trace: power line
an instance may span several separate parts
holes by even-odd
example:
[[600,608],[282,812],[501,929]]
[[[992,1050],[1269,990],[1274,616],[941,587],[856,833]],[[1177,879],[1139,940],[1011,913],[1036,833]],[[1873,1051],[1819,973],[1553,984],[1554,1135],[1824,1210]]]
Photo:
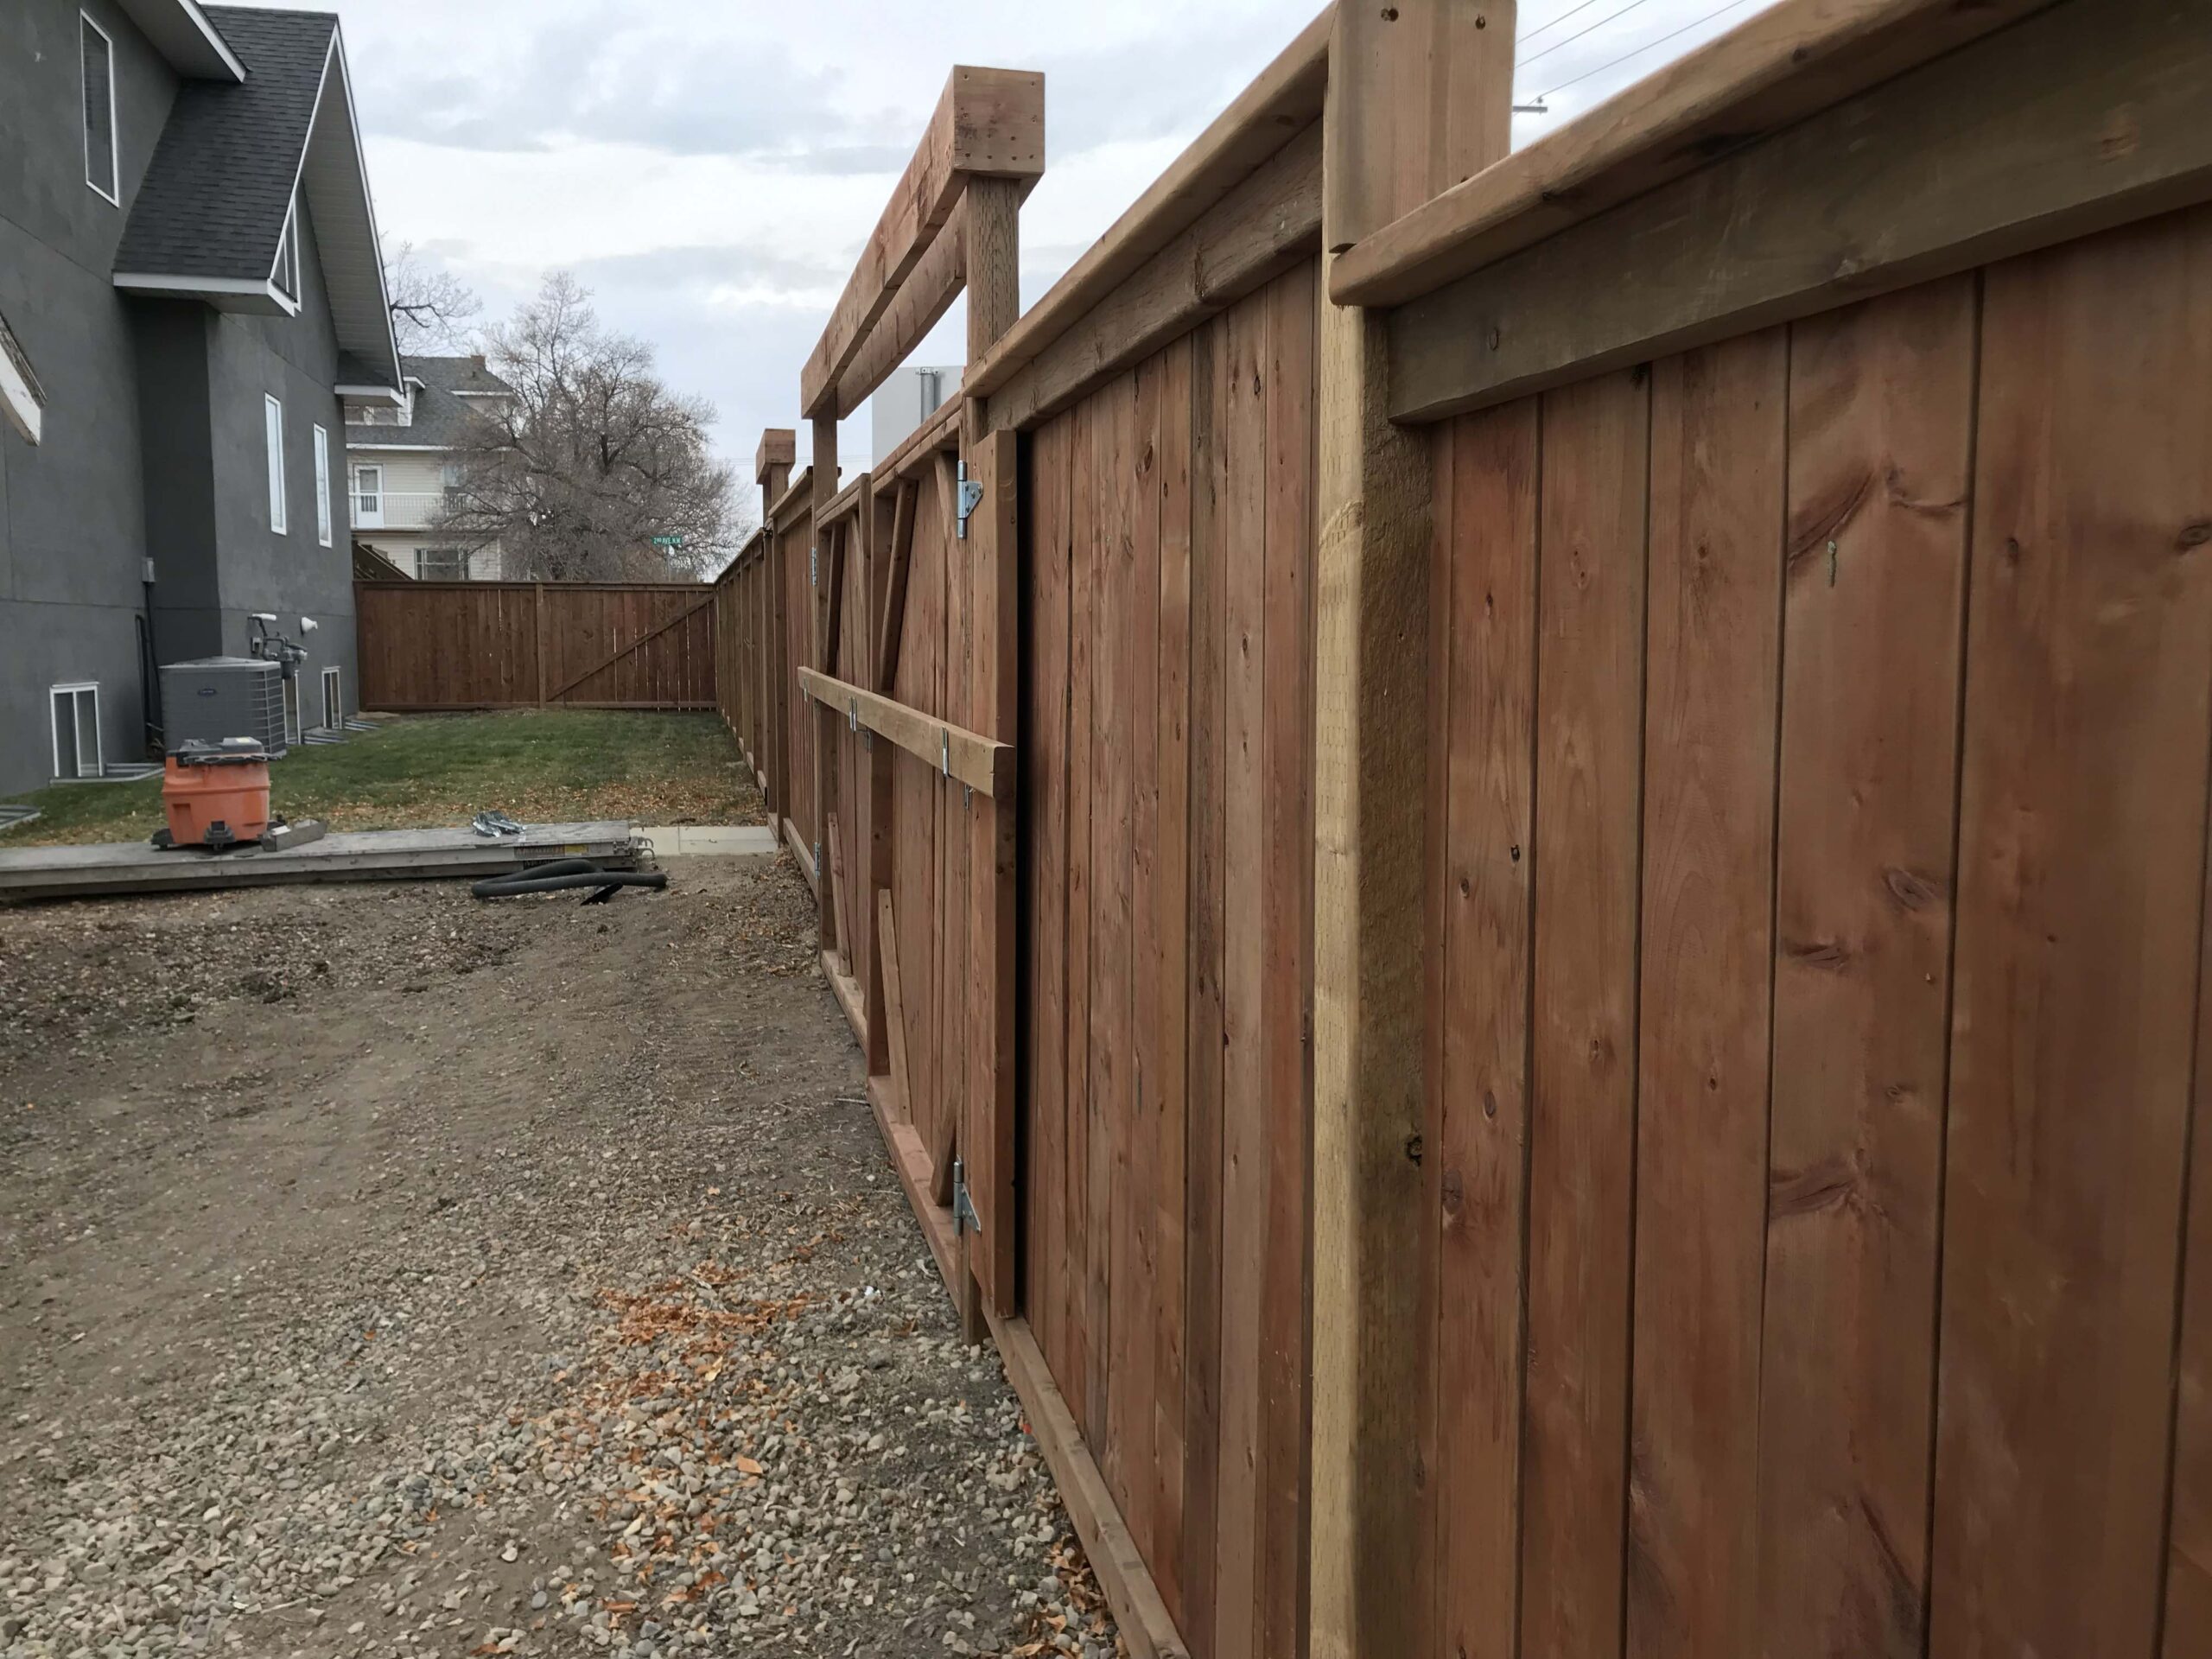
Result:
[[1619,66],[1641,54],[1694,29],[1751,2],[1748,0],[1728,0],[1726,3],[1694,20],[1641,45],[1608,62],[1579,74],[1539,95],[1535,101],[1540,104],[1559,92]]
[[1524,68],[1529,65],[1554,53],[1596,31],[1607,26],[1646,3],[1649,0],[1629,0],[1628,3],[1619,10],[1586,26],[1577,32],[1554,44],[1520,60],[1516,67]]
[[1548,22],[1523,33],[1520,38],[1520,44],[1524,46],[1537,36],[1548,32],[1592,5],[1599,3],[1599,0],[1579,0],[1579,2]]

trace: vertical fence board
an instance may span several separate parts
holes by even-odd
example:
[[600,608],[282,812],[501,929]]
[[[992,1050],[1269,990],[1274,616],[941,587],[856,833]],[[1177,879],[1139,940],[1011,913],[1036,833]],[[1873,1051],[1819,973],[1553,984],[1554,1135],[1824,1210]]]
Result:
[[1530,1076],[1526,1417],[1521,1616],[1526,1659],[1562,1659],[1618,1649],[1625,1498],[1636,1108],[1637,1004],[1649,375],[1637,368],[1547,395],[1541,406],[1541,584],[1534,847],[1535,925]]
[[1263,302],[1249,298],[1226,315],[1224,463],[1227,728],[1225,766],[1221,1357],[1218,1547],[1216,1659],[1257,1659],[1259,1573],[1262,1347],[1269,1158],[1264,1039],[1264,739],[1267,702],[1265,676],[1266,314]]
[[1965,726],[1950,1124],[1946,1179],[1931,1652],[2147,1653],[2155,1640],[2162,1570],[2179,1211],[2196,1011],[2212,632],[2212,214],[2199,211],[1990,267],[1986,275]]
[[1777,868],[1771,1141],[1760,1410],[1761,1639],[1766,1650],[1917,1656],[1923,1644],[1938,1203],[1945,1086],[1958,701],[1973,397],[1976,285],[1967,276],[1795,325],[1791,343],[1788,529]]
[[1767,1154],[1774,791],[1786,372],[1785,335],[1772,330],[1662,361],[1654,367],[1637,1169],[1630,1531],[1627,1619],[1630,1659],[1751,1659],[1755,1646],[1758,1389]]
[[1217,320],[1203,327],[1192,339],[1191,582],[1189,1029],[1185,1217],[1185,1466],[1183,1478],[1182,1630],[1209,1653],[1216,1628],[1222,1347],[1224,985],[1227,867],[1224,836],[1228,774],[1226,570],[1228,554],[1225,431],[1229,374],[1225,323]]
[[1094,790],[1092,664],[1097,604],[1096,524],[1101,492],[1097,406],[1087,401],[1071,411],[1071,445],[1069,606],[1071,617],[1067,963],[1069,1154],[1066,1197],[1070,1246],[1067,1288],[1068,1368],[1058,1379],[1076,1421],[1094,1435],[1106,1402],[1093,1390],[1094,1357],[1106,1337],[1095,1255],[1107,1222],[1094,1204],[1093,1166],[1106,1150],[1098,1133],[1090,1083],[1093,878],[1091,829]]
[[1446,790],[1440,1205],[1439,1376],[1452,1380],[1440,1401],[1437,1447],[1439,1628],[1445,1651],[1479,1659],[1510,1659],[1514,1645],[1524,1345],[1522,1289],[1526,1126],[1537,566],[1538,427],[1535,405],[1524,402],[1459,423],[1452,447],[1451,657],[1442,681],[1452,704]]

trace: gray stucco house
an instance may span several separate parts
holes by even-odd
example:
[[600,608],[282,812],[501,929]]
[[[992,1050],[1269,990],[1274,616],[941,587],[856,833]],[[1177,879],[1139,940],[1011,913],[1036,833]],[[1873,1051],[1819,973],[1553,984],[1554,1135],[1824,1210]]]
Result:
[[159,753],[153,665],[245,650],[252,612],[315,619],[300,720],[308,728],[354,707],[355,664],[343,408],[401,400],[401,383],[361,143],[337,18],[326,14],[200,5],[194,0],[3,0],[0,10],[0,314],[9,407],[0,423],[0,794]]

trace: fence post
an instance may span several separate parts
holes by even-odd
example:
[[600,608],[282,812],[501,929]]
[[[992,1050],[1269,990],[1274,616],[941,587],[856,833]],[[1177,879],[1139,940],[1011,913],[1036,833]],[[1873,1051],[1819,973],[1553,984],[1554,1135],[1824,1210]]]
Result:
[[[827,413],[812,419],[811,495],[809,531],[811,582],[811,668],[825,671],[830,660],[830,594],[833,577],[829,538],[825,531],[827,508],[838,493],[839,471],[837,422],[834,402]],[[831,860],[829,855],[830,816],[837,810],[837,717],[827,706],[816,705],[811,786],[817,867],[819,944],[825,957],[839,951]]]
[[543,583],[539,581],[533,582],[533,616],[536,666],[536,703],[541,710],[546,706],[548,676],[546,655],[546,635]]
[[[1319,322],[1316,686],[1314,1054],[1309,1615],[1313,1659],[1417,1652],[1432,1635],[1437,1571],[1426,1522],[1435,1508],[1431,1259],[1439,1231],[1437,1147],[1427,1142],[1426,952],[1410,947],[1427,934],[1431,764],[1431,482],[1427,435],[1393,427],[1387,416],[1387,362],[1381,315],[1329,303],[1325,270]],[[1508,152],[1516,27],[1515,0],[1397,0],[1395,7],[1339,6],[1335,17],[1324,128],[1324,266],[1351,245]]]
[[770,511],[787,489],[796,455],[796,435],[794,429],[765,429],[756,452],[756,480],[762,491],[762,521],[765,529],[763,586],[760,607],[762,770],[767,779],[771,830],[781,839],[776,818],[787,811],[789,779],[787,776],[788,729],[783,710],[789,677],[774,671],[785,628],[782,563]]

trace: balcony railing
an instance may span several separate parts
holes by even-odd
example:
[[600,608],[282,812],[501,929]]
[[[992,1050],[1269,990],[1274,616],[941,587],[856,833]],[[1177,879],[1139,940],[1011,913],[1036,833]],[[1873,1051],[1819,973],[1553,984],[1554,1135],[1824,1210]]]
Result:
[[352,524],[355,530],[422,530],[432,527],[447,498],[442,491],[422,493],[385,491],[379,493],[354,494],[352,505]]

